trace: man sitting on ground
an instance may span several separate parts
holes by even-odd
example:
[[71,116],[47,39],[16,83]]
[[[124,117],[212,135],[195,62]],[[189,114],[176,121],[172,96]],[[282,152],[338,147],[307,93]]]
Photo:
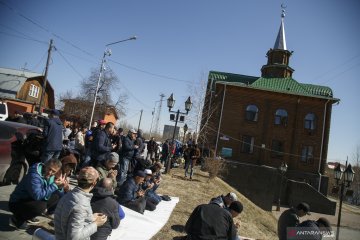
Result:
[[144,213],[145,209],[148,210],[152,211],[156,209],[156,206],[151,202],[146,200],[145,193],[141,188],[141,184],[144,180],[145,176],[146,176],[144,172],[139,170],[134,173],[134,176],[126,180],[123,185],[120,186],[119,190],[117,195],[118,195],[117,201],[122,205],[142,214]]
[[97,231],[97,227],[102,226],[107,220],[107,215],[100,213],[93,213],[90,203],[92,196],[90,192],[95,186],[99,176],[97,171],[92,167],[85,167],[80,170],[78,177],[78,186],[68,193],[63,196],[59,202],[55,212],[54,222],[55,226],[55,238],[58,240],[62,240],[73,239],[71,240],[90,239],[91,235]]
[[301,204],[300,202],[296,208],[291,208],[284,211],[280,216],[278,222],[278,234],[279,240],[286,240],[287,238],[287,228],[290,227],[296,227],[300,222],[299,218],[305,216],[306,214],[310,215],[310,206],[306,203],[302,202]]
[[58,189],[63,187],[64,183],[64,177],[60,176],[57,180],[54,175],[61,169],[61,162],[57,159],[51,159],[44,163],[38,163],[31,166],[28,173],[20,182],[16,187],[14,191],[10,196],[9,205],[9,209],[13,214],[10,220],[10,225],[20,229],[26,229],[27,225],[25,221],[32,220],[32,223],[38,223],[39,221],[35,217],[46,213],[47,209],[55,208],[55,207],[59,199],[59,194],[54,194]]
[[105,160],[104,161],[100,161],[97,166],[96,169],[99,173],[99,179],[107,178],[111,178],[113,182],[113,188],[115,189],[117,186],[117,182],[116,177],[118,172],[115,169],[115,168],[119,161],[119,157],[117,153],[113,152],[112,152],[107,155]]
[[233,201],[229,207],[229,211],[224,209],[217,204],[213,203],[207,204],[202,204],[195,208],[187,222],[185,226],[185,229],[188,235],[188,239],[194,240],[209,239],[226,239],[233,240],[237,239],[237,229],[233,222],[233,218],[237,216],[241,213],[243,209],[243,205],[237,201]]
[[218,205],[223,208],[227,209],[230,205],[233,202],[238,200],[238,199],[235,193],[231,192],[226,195],[221,195],[215,198],[211,199],[209,203],[214,203]]
[[111,233],[112,229],[116,229],[120,225],[120,220],[124,218],[125,214],[118,202],[114,198],[113,180],[110,178],[102,178],[96,187],[92,190],[93,196],[91,200],[91,205],[93,212],[97,212],[105,214],[109,218],[104,225],[98,228],[97,232],[91,236],[91,240],[99,240],[103,239],[106,240]]
[[149,201],[150,201],[156,205],[163,199],[155,192],[157,188],[156,179],[153,178],[152,171],[149,169],[145,169],[144,172],[146,175],[146,176],[143,183],[142,184],[142,189],[145,191],[145,195]]

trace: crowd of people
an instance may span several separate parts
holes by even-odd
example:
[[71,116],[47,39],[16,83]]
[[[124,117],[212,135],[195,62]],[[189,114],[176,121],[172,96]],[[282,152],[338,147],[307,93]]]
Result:
[[[125,135],[122,128],[116,129],[113,123],[100,120],[94,123],[91,129],[64,126],[59,118],[60,113],[54,109],[43,124],[41,154],[38,162],[29,167],[29,171],[19,183],[11,195],[9,201],[9,210],[14,214],[10,219],[10,225],[19,229],[26,229],[29,223],[39,223],[37,216],[45,216],[53,219],[56,239],[107,239],[111,232],[119,226],[121,220],[126,217],[121,205],[142,214],[146,211],[154,211],[160,202],[172,200],[167,196],[157,194],[157,190],[161,183],[161,172],[163,167],[169,160],[172,166],[176,155],[181,155],[184,159],[184,175],[192,180],[194,173],[194,167],[201,156],[198,146],[190,142],[178,148],[169,141],[165,141],[160,152],[158,144],[153,137],[147,144],[147,153],[144,155],[145,141],[140,130],[130,129]],[[233,218],[239,215],[243,210],[243,205],[238,201],[235,192],[213,198],[208,204],[201,204],[194,209],[185,225],[186,239],[227,239],[234,240],[238,239],[238,225],[234,223]],[[331,231],[330,222],[325,218],[320,218],[316,221],[308,220],[300,223],[299,218],[304,216],[310,212],[310,205],[301,202],[297,207],[286,210],[280,217],[278,223],[278,236],[280,240],[288,238],[290,228],[306,228],[318,232],[323,229]],[[18,114],[9,120],[36,125],[37,121],[31,118],[27,118],[28,122],[22,122],[25,118]],[[70,188],[70,177],[76,177],[77,182],[74,188]],[[313,239],[321,239],[321,234],[317,234]]]
[[[143,157],[143,151],[145,146],[141,131],[130,129],[125,136],[121,128],[116,130],[113,123],[102,120],[96,122],[91,129],[83,128],[72,128],[68,126],[63,127],[58,110],[53,110],[44,124],[42,131],[42,144],[38,162],[30,166],[28,173],[18,184],[9,199],[9,210],[14,214],[10,219],[10,225],[19,229],[26,229],[29,223],[39,223],[37,216],[45,216],[53,219],[56,239],[107,239],[113,229],[118,227],[125,214],[121,207],[121,205],[143,214],[145,210],[154,211],[159,202],[172,200],[166,195],[160,196],[156,192],[161,182],[161,171],[163,167],[156,152],[157,145],[150,142],[147,156]],[[75,178],[73,189],[71,189],[70,180]],[[17,121],[22,117],[18,116],[11,121]]]

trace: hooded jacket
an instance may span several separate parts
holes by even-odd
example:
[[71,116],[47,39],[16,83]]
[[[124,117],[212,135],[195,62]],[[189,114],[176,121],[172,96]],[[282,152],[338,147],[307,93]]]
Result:
[[62,149],[63,134],[62,131],[63,126],[62,123],[59,118],[55,117],[51,118],[46,121],[45,122],[43,131],[44,141],[44,146],[43,146],[45,151],[61,151]]
[[112,230],[117,228],[119,226],[120,222],[119,210],[120,206],[118,202],[114,198],[113,192],[101,187],[95,187],[92,192],[93,193],[93,197],[91,201],[91,205],[93,212],[104,213],[108,217],[106,222],[103,226],[99,227],[96,233],[91,236],[91,240],[95,240],[106,239],[111,234]]
[[42,171],[45,165],[41,163],[36,163],[30,167],[28,174],[24,177],[16,187],[14,191],[10,196],[9,202],[13,203],[18,202],[25,200],[34,200],[38,201],[43,200],[48,200],[53,193],[58,190],[58,186],[54,182],[54,176],[50,177],[49,179],[45,179],[42,174]]

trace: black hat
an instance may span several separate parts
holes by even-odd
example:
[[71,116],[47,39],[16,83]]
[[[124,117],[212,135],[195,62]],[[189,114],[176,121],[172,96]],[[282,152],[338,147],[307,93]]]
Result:
[[136,176],[145,178],[146,175],[143,171],[139,170],[134,173],[135,178]]
[[303,210],[305,214],[310,215],[310,207],[307,203],[303,202],[302,202],[298,204],[297,209],[299,210]]
[[235,201],[231,203],[229,207],[229,209],[234,211],[240,214],[243,210],[243,206],[242,203],[239,202],[239,201]]
[[331,231],[332,229],[332,228],[329,221],[325,218],[323,217],[319,218],[316,222],[319,224],[322,224],[327,230]]

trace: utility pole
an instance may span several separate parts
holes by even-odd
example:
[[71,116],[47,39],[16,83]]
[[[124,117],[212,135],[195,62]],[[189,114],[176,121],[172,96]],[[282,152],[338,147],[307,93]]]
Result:
[[141,111],[139,112],[141,112],[139,121],[138,126],[138,131],[139,131],[142,117],[143,111],[143,109],[141,109]]
[[159,125],[161,112],[163,99],[165,96],[162,92],[160,95],[160,103],[158,109],[157,108],[156,118],[154,130],[155,133],[158,133],[159,131]]
[[[154,106],[152,113],[152,119],[150,129],[150,139],[152,135],[152,133],[153,124],[155,113],[155,108]],[[155,105],[156,107],[156,103],[155,101]]]
[[41,96],[39,104],[39,111],[38,111],[41,115],[42,111],[42,107],[44,100],[46,90],[47,78],[49,66],[49,64],[51,57],[51,53],[53,46],[53,41],[51,38],[49,46],[47,59],[45,71],[44,80],[43,82]]

